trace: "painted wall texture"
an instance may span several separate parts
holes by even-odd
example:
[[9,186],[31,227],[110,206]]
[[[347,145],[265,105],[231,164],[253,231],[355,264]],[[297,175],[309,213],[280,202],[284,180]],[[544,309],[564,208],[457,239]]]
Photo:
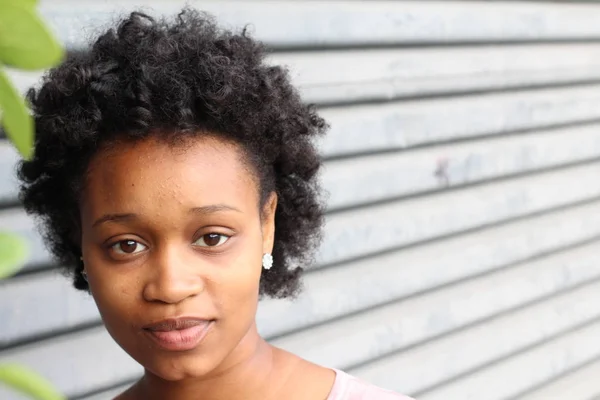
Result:
[[[600,2],[448,1],[188,1],[191,5],[211,12],[228,27],[246,26],[273,49],[270,62],[287,65],[306,102],[317,103],[332,129],[319,145],[326,162],[322,178],[329,195],[325,239],[316,265],[307,267],[304,292],[295,302],[267,300],[260,305],[258,319],[261,332],[274,343],[307,358],[423,400],[547,400],[552,399],[591,400],[600,396],[600,99]],[[13,168],[17,153],[0,139],[0,228],[22,233],[29,239],[34,253],[24,273],[0,284],[0,360],[25,362],[55,382],[73,400],[107,399],[140,375],[140,367],[126,356],[104,331],[92,300],[56,273],[32,221],[19,206]],[[135,10],[140,3],[152,15],[173,15],[185,2],[177,0],[105,0],[101,1],[41,0],[42,12],[69,48],[84,47],[93,33],[120,13]],[[12,73],[22,91],[36,82],[40,75]],[[15,395],[0,391],[1,399],[16,399]]]

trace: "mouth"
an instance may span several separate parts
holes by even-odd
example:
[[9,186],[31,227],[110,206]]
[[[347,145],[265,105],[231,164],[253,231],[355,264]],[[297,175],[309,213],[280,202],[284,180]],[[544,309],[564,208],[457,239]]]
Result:
[[160,347],[166,350],[173,351],[185,351],[194,349],[200,344],[214,324],[214,320],[201,319],[197,318],[180,318],[164,320],[144,327],[142,331]]

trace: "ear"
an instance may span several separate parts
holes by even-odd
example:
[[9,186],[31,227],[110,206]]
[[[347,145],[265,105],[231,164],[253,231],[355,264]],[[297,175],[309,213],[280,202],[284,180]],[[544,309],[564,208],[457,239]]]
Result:
[[263,253],[272,253],[273,249],[274,240],[275,232],[275,216],[277,205],[278,198],[276,192],[271,192],[263,208],[262,213],[262,222],[263,244]]

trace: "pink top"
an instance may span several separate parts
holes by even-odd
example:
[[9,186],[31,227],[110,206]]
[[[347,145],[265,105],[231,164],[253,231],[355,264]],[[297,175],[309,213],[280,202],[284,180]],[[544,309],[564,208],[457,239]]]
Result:
[[326,400],[414,400],[388,390],[382,389],[362,381],[339,370],[335,370],[337,375],[331,392]]

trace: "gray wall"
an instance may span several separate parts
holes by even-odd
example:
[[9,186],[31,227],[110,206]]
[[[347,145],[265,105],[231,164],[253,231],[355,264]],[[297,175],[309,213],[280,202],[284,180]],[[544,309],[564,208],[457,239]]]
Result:
[[[568,2],[462,1],[292,1],[270,2],[190,1],[234,27],[250,22],[256,34],[273,48],[272,62],[288,65],[307,102],[317,103],[333,128],[320,145],[327,164],[322,178],[330,194],[325,240],[316,265],[308,268],[305,293],[295,302],[266,300],[261,305],[258,316],[261,332],[274,343],[316,362],[343,369],[377,384],[427,400],[467,400],[550,399],[589,400],[600,395],[600,253],[597,246],[600,235],[600,4]],[[140,375],[140,369],[108,338],[91,300],[58,275],[30,220],[18,205],[11,169],[17,156],[6,142],[0,142],[0,227],[25,234],[35,249],[25,273],[0,284],[0,361],[21,361],[42,372],[74,399],[102,399]],[[70,48],[85,46],[85,38],[120,11],[129,11],[142,0],[42,1],[43,12]],[[142,1],[157,13],[174,14],[183,1]],[[13,74],[22,89],[35,82],[37,74]]]

